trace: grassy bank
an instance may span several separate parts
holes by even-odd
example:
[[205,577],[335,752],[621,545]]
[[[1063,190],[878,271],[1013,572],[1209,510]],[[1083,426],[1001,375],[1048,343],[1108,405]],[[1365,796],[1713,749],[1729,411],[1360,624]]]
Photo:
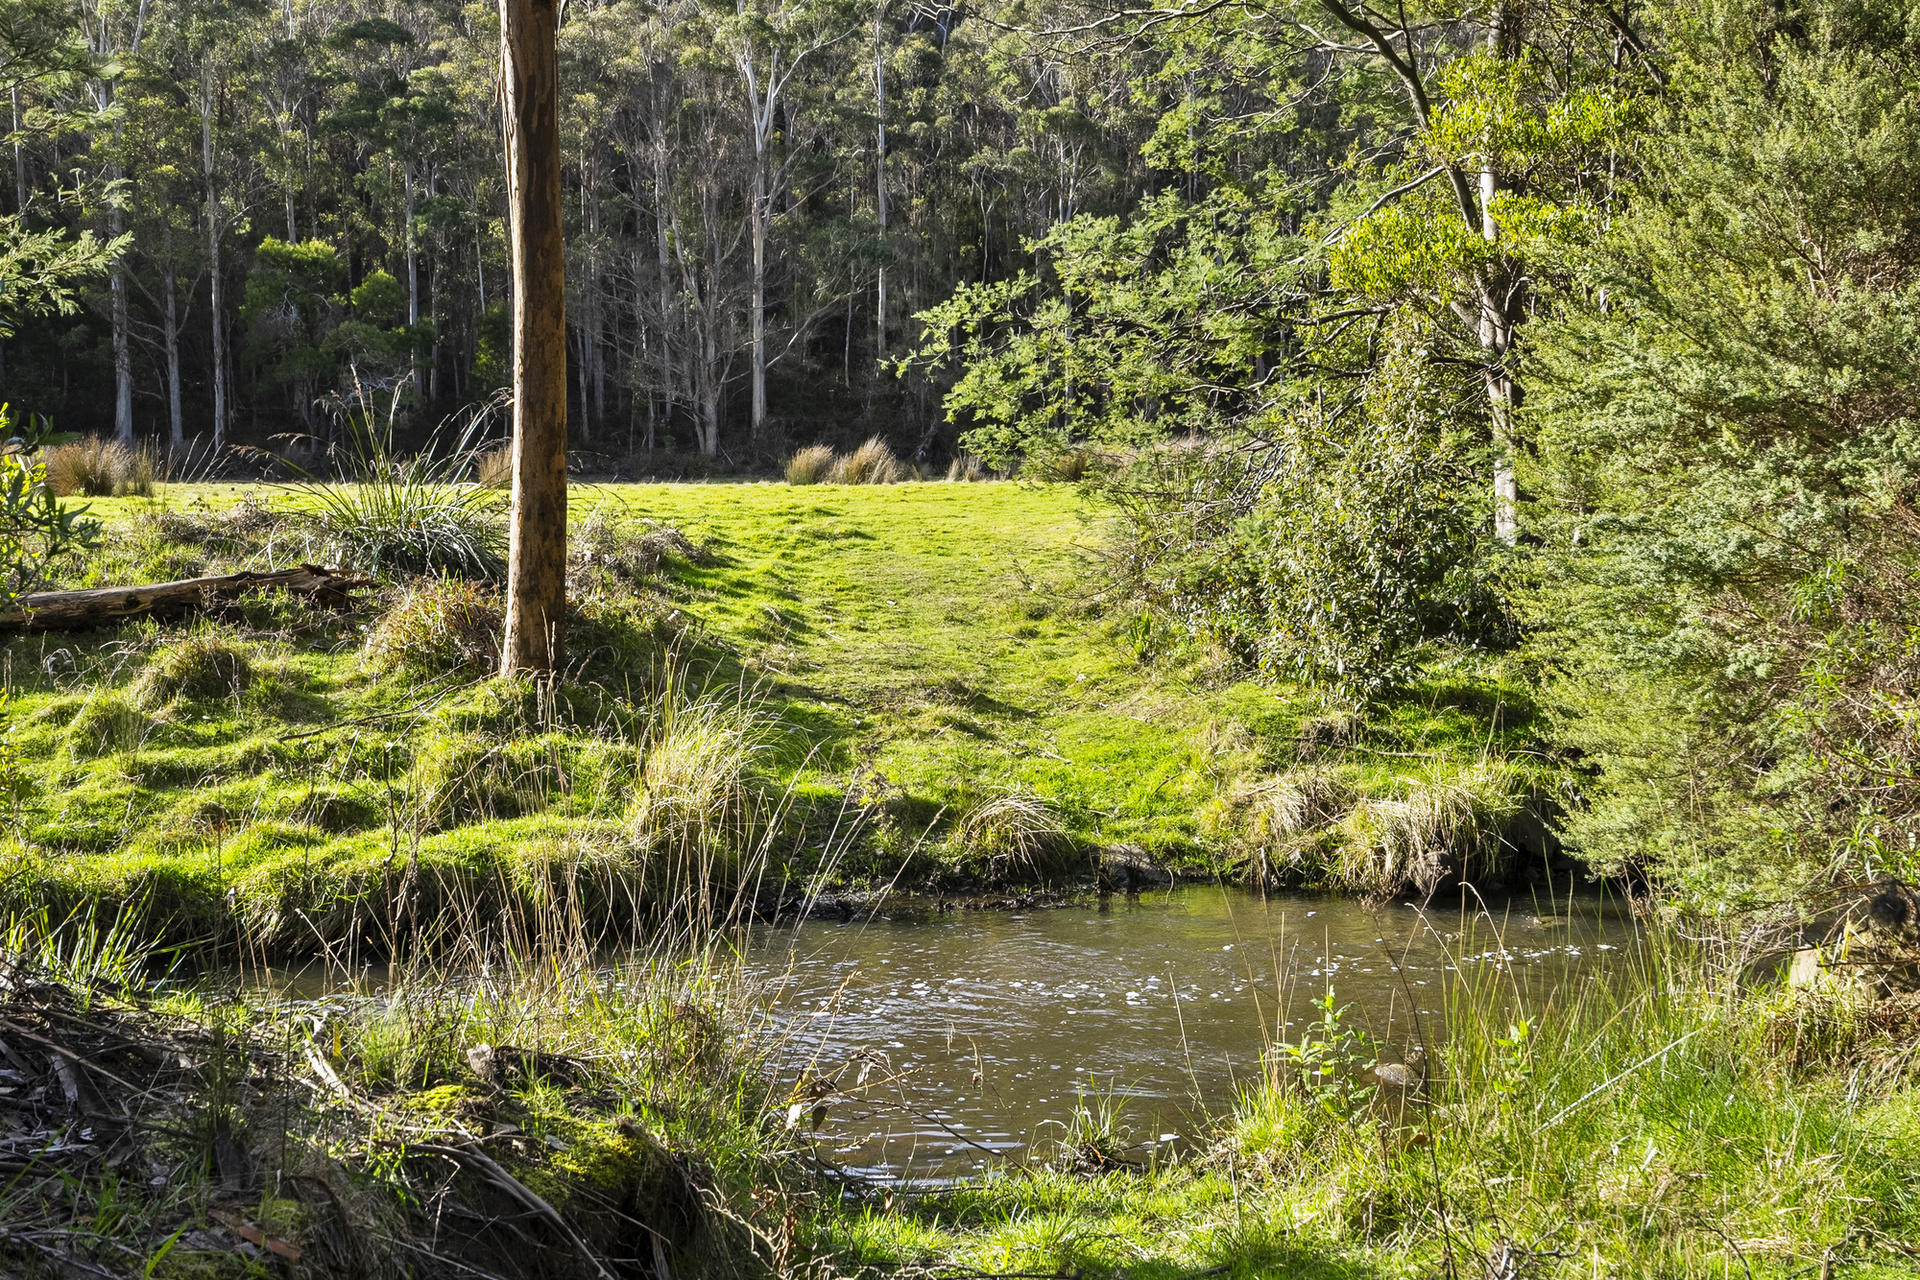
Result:
[[1742,986],[1701,955],[1660,955],[1642,969],[1545,999],[1488,970],[1454,980],[1430,1058],[1398,1078],[1372,1069],[1378,1049],[1331,1004],[1174,1161],[1143,1158],[1121,1100],[1088,1100],[1056,1149],[963,1186],[923,1192],[837,1180],[813,1154],[815,1109],[854,1104],[860,1086],[839,1062],[796,1068],[727,966],[710,958],[597,967],[564,947],[529,961],[402,969],[380,985],[306,1001],[142,983],[112,939],[70,928],[48,947],[14,924],[0,969],[8,1070],[0,1144],[0,1258],[29,1274],[171,1277],[289,1275],[810,1277],[916,1275],[1139,1277],[1905,1276],[1920,1258],[1920,1107],[1911,1088],[1920,1006],[1840,984]]
[[[1495,665],[1462,662],[1366,720],[1333,713],[1304,692],[1250,680],[1205,651],[1147,652],[1134,616],[1100,596],[1098,518],[1061,486],[920,483],[879,486],[692,485],[575,486],[572,663],[564,681],[541,687],[491,678],[498,600],[486,586],[410,571],[390,553],[383,583],[352,610],[330,614],[264,596],[212,615],[83,634],[12,637],[0,649],[9,694],[6,891],[17,905],[137,904],[157,936],[178,944],[244,943],[276,953],[371,945],[457,896],[527,906],[557,894],[601,920],[631,920],[679,876],[726,867],[758,902],[899,884],[951,893],[1016,885],[1086,883],[1107,864],[1378,891],[1539,858],[1538,822],[1560,779],[1539,756],[1525,684]],[[347,491],[164,487],[157,498],[98,501],[110,525],[105,551],[70,567],[68,586],[129,583],[316,560],[374,562]]]

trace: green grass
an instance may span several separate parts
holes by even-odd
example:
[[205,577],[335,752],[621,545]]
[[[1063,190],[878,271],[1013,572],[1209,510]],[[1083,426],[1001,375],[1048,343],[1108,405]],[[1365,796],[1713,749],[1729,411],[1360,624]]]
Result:
[[[474,589],[407,578],[344,617],[265,597],[202,620],[133,623],[107,633],[14,637],[0,647],[20,777],[0,883],[15,903],[135,903],[161,938],[181,945],[243,935],[274,950],[381,943],[378,902],[411,893],[416,912],[451,894],[522,898],[554,868],[594,867],[599,902],[629,901],[665,875],[663,856],[723,856],[762,883],[971,887],[1084,880],[1104,847],[1131,846],[1185,872],[1390,890],[1402,881],[1394,814],[1453,812],[1431,797],[1460,797],[1460,837],[1423,827],[1425,846],[1468,859],[1524,797],[1549,793],[1555,777],[1540,765],[1482,767],[1534,742],[1525,684],[1490,661],[1465,658],[1368,720],[1331,713],[1307,692],[1251,681],[1202,646],[1145,652],[1135,616],[1100,596],[1101,520],[1066,487],[1001,483],[791,487],[779,484],[575,486],[571,521],[589,561],[577,567],[571,668],[557,690],[488,679],[489,598]],[[163,486],[157,498],[96,501],[111,530],[105,554],[72,566],[69,585],[129,583],[310,558],[329,546],[310,493],[295,489]],[[711,785],[668,778],[659,727],[696,705],[729,721],[701,761],[734,780]],[[1258,800],[1301,771],[1341,778],[1341,794],[1385,805],[1282,824]],[[1034,838],[1002,839],[1005,813],[1037,814]],[[698,793],[701,837],[676,817]]]
[[1217,1124],[1211,1145],[1194,1158],[1140,1171],[1079,1175],[1060,1167],[1018,1170],[901,1206],[874,1204],[839,1225],[843,1249],[864,1260],[1104,1277],[1318,1277],[1549,1276],[1776,1277],[1911,1275],[1920,1250],[1920,1102],[1912,1092],[1913,1036],[1871,1029],[1873,998],[1861,989],[1745,988],[1700,960],[1668,955],[1613,982],[1563,990],[1541,1001],[1496,982],[1455,981],[1425,1088],[1410,1095],[1371,1083],[1369,1043],[1304,1055],[1337,1073],[1320,1079],[1274,1065]]

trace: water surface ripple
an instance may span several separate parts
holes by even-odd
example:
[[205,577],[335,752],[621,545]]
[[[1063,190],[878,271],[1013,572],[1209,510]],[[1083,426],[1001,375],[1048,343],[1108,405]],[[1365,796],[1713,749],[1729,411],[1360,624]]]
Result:
[[1017,912],[915,910],[896,906],[847,922],[813,920],[756,932],[746,950],[747,973],[765,992],[786,1078],[833,1076],[854,1095],[831,1098],[815,1140],[819,1155],[853,1176],[926,1182],[976,1175],[996,1159],[1052,1150],[1077,1106],[1106,1098],[1119,1105],[1138,1158],[1205,1134],[1210,1117],[1230,1111],[1238,1088],[1259,1078],[1263,1052],[1276,1038],[1294,1039],[1316,1014],[1307,1004],[1329,988],[1396,1056],[1437,1029],[1443,977],[1453,969],[1491,976],[1532,1001],[1623,956],[1634,940],[1634,924],[1596,899],[1515,899],[1480,915],[1298,895],[1256,895],[1214,887],[1187,887],[1093,906]]

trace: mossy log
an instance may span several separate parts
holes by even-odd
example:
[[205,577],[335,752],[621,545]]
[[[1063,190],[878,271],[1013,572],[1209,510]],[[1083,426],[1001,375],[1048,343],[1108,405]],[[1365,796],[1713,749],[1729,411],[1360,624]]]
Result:
[[252,591],[279,588],[304,597],[317,606],[332,607],[350,603],[353,592],[371,585],[371,580],[337,569],[305,565],[273,572],[248,572],[143,585],[32,593],[19,597],[12,610],[0,614],[0,631],[77,631],[101,628],[143,616],[171,616],[217,606]]

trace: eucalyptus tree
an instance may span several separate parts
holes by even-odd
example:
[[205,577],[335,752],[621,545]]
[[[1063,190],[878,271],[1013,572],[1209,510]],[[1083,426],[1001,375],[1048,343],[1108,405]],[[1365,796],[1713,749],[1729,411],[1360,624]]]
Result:
[[[0,215],[0,339],[11,337],[26,318],[76,312],[79,305],[79,290],[86,281],[108,269],[126,247],[122,236],[103,243],[89,230],[71,236],[58,227],[39,229],[28,224],[29,188],[26,179],[20,102],[40,92],[55,100],[64,88],[86,78],[95,71],[84,43],[53,0],[0,0],[0,84],[8,89],[15,115],[15,164],[18,206],[12,214]],[[65,111],[44,118],[40,127],[51,132]]]
[[800,90],[811,86],[802,76],[829,50],[856,36],[855,16],[833,0],[738,0],[731,15],[721,15],[715,26],[716,35],[736,75],[750,145],[749,225],[752,259],[748,318],[751,437],[757,444],[767,428],[768,304],[769,243],[778,192],[805,151],[794,143],[800,118],[810,105]]
[[[97,117],[112,121],[104,168],[105,192],[110,236],[117,239],[125,235],[127,223],[125,168],[121,155],[125,126],[124,114],[115,110],[115,83],[122,70],[121,58],[138,59],[152,0],[83,0],[81,18],[94,68],[89,84]],[[129,444],[133,441],[133,378],[130,327],[128,268],[123,255],[116,257],[109,273],[111,342],[115,387],[114,431],[119,441]]]
[[502,648],[502,674],[551,673],[559,667],[563,653],[565,614],[567,401],[564,236],[562,199],[557,40],[559,16],[555,0],[501,0],[501,61],[513,272],[513,382],[514,414],[506,624]]

